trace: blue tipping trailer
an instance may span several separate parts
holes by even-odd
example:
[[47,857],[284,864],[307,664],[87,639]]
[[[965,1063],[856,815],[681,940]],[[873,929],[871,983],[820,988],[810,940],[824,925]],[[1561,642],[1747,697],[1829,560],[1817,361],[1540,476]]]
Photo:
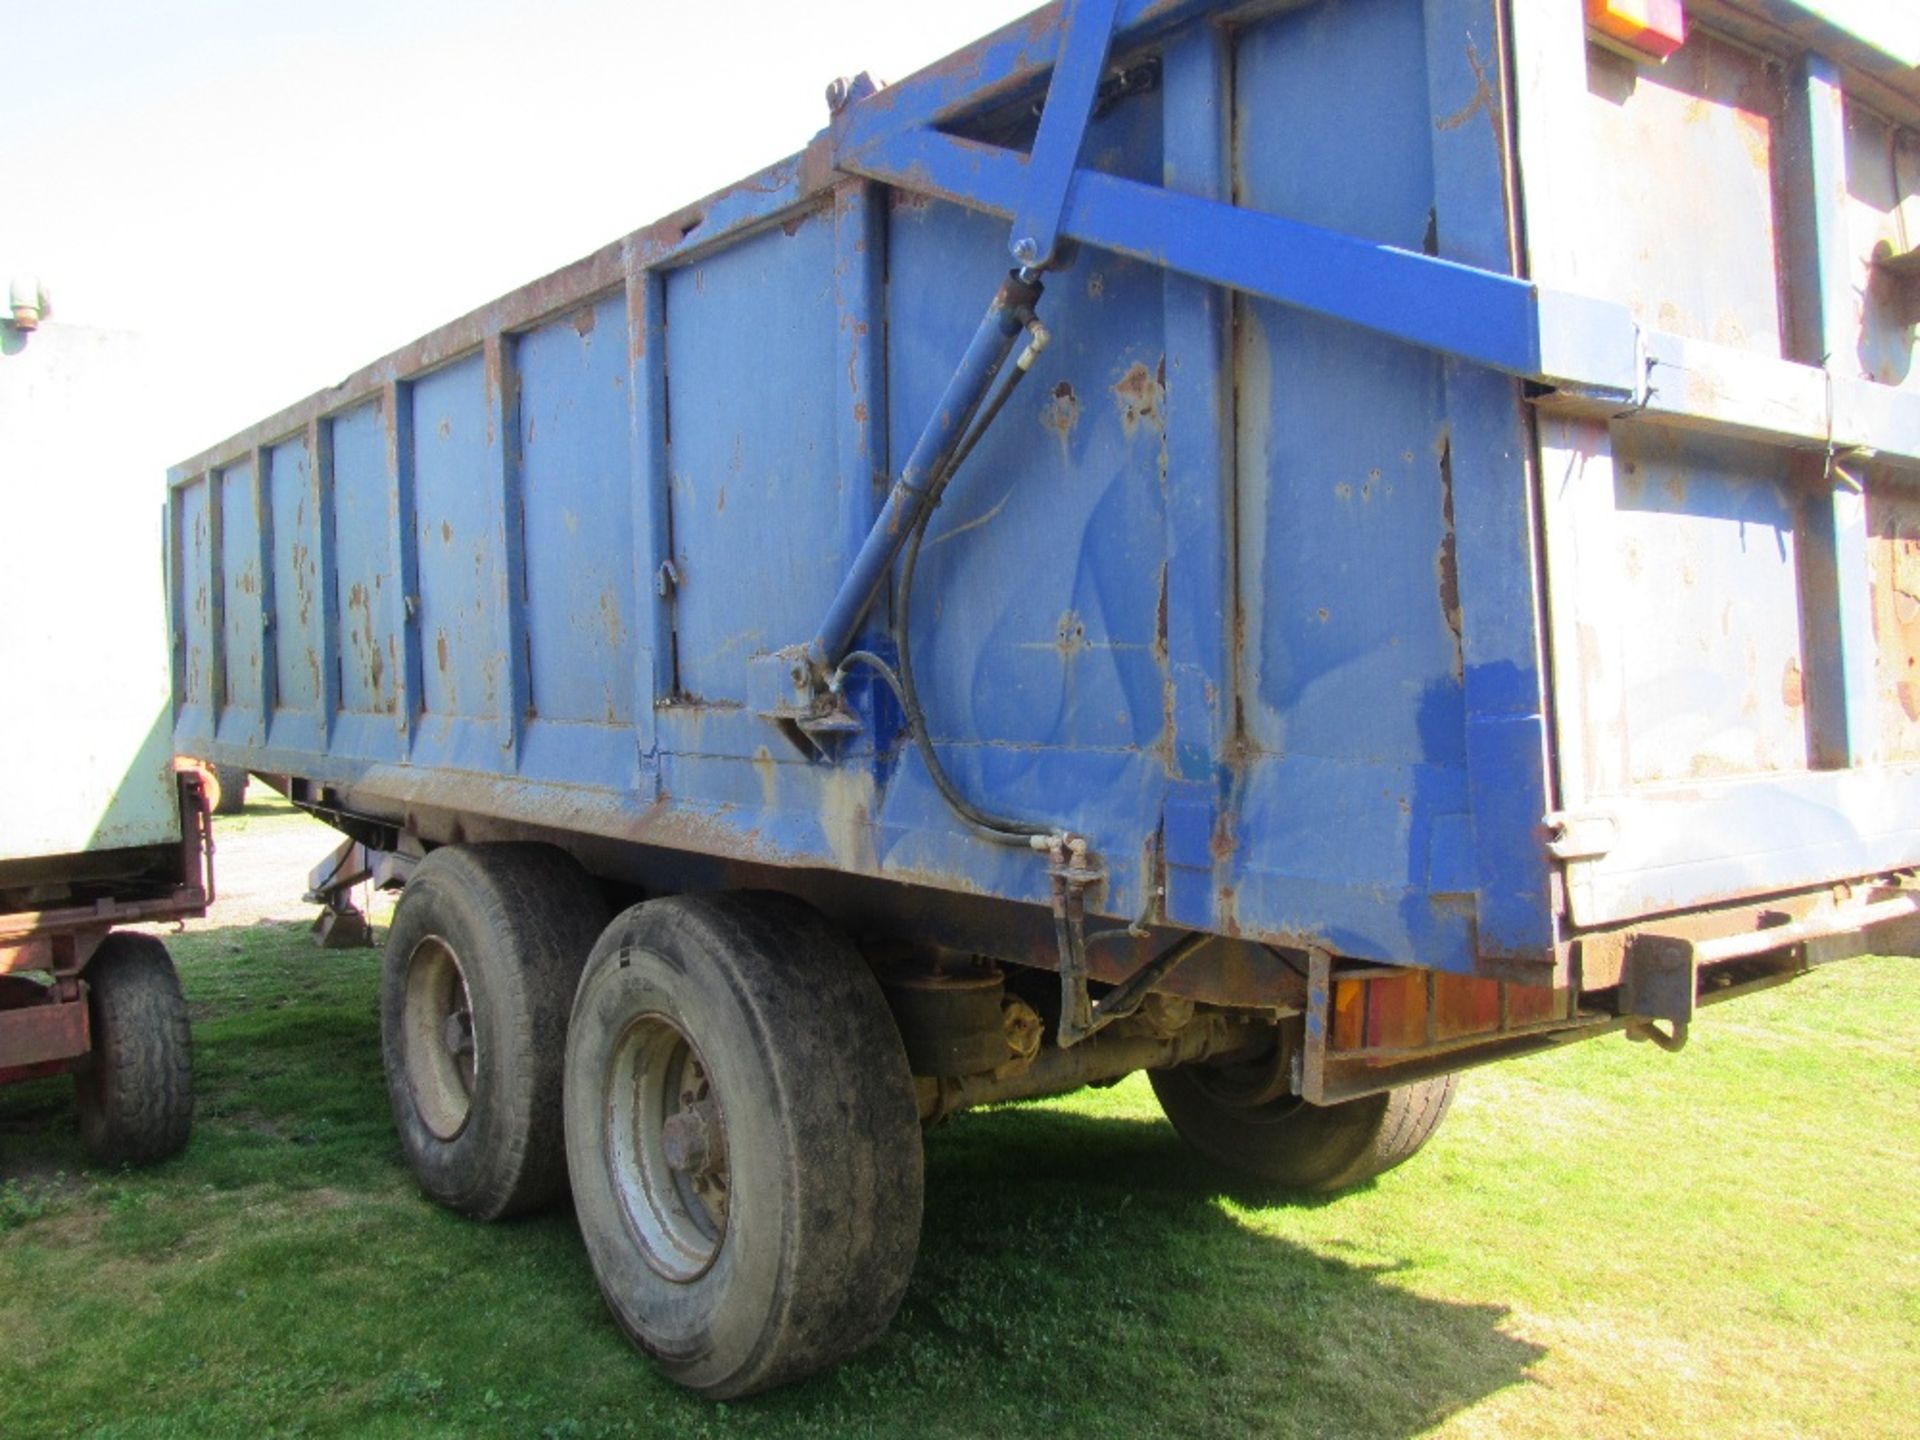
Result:
[[1335,1189],[1407,1157],[1444,1114],[1455,1069],[1612,1030],[1679,1049],[1698,1007],[1866,950],[1914,953],[1920,837],[1920,582],[1920,379],[1910,366],[1920,303],[1920,54],[1903,22],[1787,0],[1614,0],[1067,1],[894,86],[836,81],[829,126],[799,154],[466,317],[173,470],[169,519],[177,749],[267,774],[348,836],[315,893],[371,871],[406,886],[388,943],[382,1031],[402,1145],[429,1194],[488,1217],[552,1196],[563,1159],[600,1282],[622,1324],[680,1380],[719,1396],[779,1383],[850,1352],[884,1325],[909,1271],[920,1196],[915,1119],[1148,1068],[1171,1119],[1199,1150],[1288,1186]]

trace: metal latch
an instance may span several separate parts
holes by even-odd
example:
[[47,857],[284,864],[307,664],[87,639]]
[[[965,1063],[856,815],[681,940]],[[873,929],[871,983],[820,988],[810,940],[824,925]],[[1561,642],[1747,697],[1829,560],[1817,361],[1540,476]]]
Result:
[[1616,815],[1603,811],[1555,811],[1546,815],[1543,822],[1548,832],[1547,849],[1554,858],[1566,861],[1593,859],[1606,855],[1618,844],[1619,824]]

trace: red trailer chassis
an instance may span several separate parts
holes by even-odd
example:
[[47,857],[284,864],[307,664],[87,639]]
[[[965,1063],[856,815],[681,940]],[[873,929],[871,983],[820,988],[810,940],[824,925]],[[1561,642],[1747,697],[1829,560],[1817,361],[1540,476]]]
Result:
[[[83,971],[99,946],[117,926],[201,917],[214,899],[213,836],[204,792],[197,774],[179,776],[182,829],[176,873],[163,877],[172,884],[162,893],[133,898],[103,897],[61,908],[0,912],[0,1085],[70,1072],[92,1051],[92,1038]],[[151,891],[151,881],[132,888]],[[33,976],[50,975],[50,984]]]

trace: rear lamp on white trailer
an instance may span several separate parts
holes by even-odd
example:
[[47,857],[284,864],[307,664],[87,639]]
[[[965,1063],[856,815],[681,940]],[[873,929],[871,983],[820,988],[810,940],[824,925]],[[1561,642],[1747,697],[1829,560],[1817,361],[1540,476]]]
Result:
[[1650,59],[1663,62],[1679,49],[1686,39],[1686,23],[1683,0],[1586,0],[1586,20],[1596,39],[1637,59]]

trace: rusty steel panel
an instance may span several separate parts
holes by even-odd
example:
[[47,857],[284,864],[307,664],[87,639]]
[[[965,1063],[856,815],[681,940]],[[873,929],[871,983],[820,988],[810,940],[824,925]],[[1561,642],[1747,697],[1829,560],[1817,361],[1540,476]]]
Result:
[[1882,756],[1888,761],[1920,761],[1920,492],[1893,486],[1874,487],[1867,499],[1868,549],[1875,660],[1875,685]]
[[0,1080],[10,1070],[76,1058],[87,1054],[91,1046],[86,1002],[82,998],[62,1003],[51,999],[45,1002],[12,1008],[0,1008]]
[[[1907,385],[1912,331],[1896,321],[1905,283],[1885,262],[1907,247],[1916,96],[1886,92],[1884,71],[1824,30],[1776,27],[1781,6],[1709,5],[1693,16],[1688,44],[1658,67],[1596,45],[1563,15],[1532,7],[1515,12],[1528,252],[1534,275],[1597,290],[1627,305],[1642,328],[1644,392],[1635,406],[1589,407],[1547,396],[1538,429],[1559,794],[1548,821],[1574,927],[1605,925],[1913,864],[1918,836],[1907,809],[1920,785],[1912,715],[1903,708],[1913,603],[1902,598],[1918,468],[1852,428],[1867,406],[1892,404]],[[1674,406],[1722,418],[1673,424],[1662,412]]]
[[1579,250],[1581,288],[1620,301],[1646,327],[1779,357],[1783,352],[1777,263],[1778,229],[1773,173],[1785,100],[1784,63],[1696,25],[1689,41],[1662,66],[1642,64],[1594,44],[1587,49],[1583,119],[1591,147],[1583,181],[1589,217],[1605,216],[1604,232]]

